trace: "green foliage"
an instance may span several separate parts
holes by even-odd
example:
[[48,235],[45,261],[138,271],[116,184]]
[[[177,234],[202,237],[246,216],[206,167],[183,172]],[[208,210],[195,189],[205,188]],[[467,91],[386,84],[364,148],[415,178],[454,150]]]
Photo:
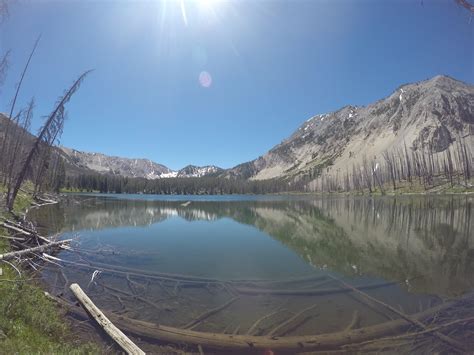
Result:
[[[58,309],[50,300],[46,298],[42,290],[38,287],[30,284],[16,275],[13,270],[4,268],[4,275],[0,281],[0,329],[6,334],[6,339],[0,341],[0,347],[4,353],[17,353],[22,354],[41,353],[48,354],[52,353],[59,354],[90,354],[99,352],[95,345],[89,344],[82,345],[74,344],[68,339],[70,335],[68,327]],[[15,280],[16,282],[1,281],[2,279]]]

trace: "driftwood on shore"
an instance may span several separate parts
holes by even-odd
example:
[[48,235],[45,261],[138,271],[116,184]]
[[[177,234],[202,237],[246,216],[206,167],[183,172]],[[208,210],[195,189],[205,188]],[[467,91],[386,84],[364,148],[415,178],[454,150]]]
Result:
[[69,286],[71,290],[81,304],[90,315],[109,336],[125,351],[129,354],[134,355],[144,355],[145,353],[113,324],[103,313],[90,299],[83,291],[78,284],[74,283]]
[[[3,221],[2,226],[8,229],[19,233],[27,236],[31,236],[32,234],[32,233],[24,228],[18,227],[20,226],[10,224]],[[6,220],[9,222],[11,221]]]
[[[10,231],[14,235],[7,237],[11,242],[12,251],[4,254],[0,254],[0,261],[7,263],[12,267],[21,275],[19,265],[27,266],[36,272],[40,271],[45,265],[50,263],[58,265],[50,255],[37,253],[50,249],[68,248],[67,244],[73,239],[63,240],[58,240],[58,235],[50,239],[40,235],[36,230],[33,224],[26,222],[28,221],[16,222],[2,217],[3,220],[0,225]],[[38,265],[38,261],[42,261],[42,265]],[[16,261],[14,264],[12,258]],[[12,262],[7,261],[12,260]]]
[[64,240],[52,242],[42,245],[35,247],[24,249],[18,251],[6,253],[4,254],[0,254],[0,260],[8,260],[12,259],[16,257],[19,257],[32,253],[43,251],[49,248],[65,244],[71,241],[73,239],[66,239],[68,240]]

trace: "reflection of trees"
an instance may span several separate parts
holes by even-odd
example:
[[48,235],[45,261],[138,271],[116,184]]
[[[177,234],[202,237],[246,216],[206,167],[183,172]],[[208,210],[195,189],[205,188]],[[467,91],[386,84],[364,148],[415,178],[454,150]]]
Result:
[[413,197],[393,198],[347,198],[320,199],[305,202],[298,208],[269,212],[269,208],[256,208],[257,212],[260,216],[253,224],[292,248],[308,261],[320,267],[326,265],[335,270],[346,273],[354,272],[378,276],[391,280],[404,280],[421,275],[427,276],[413,280],[411,286],[421,291],[445,294],[452,294],[472,288],[474,281],[471,276],[474,271],[474,239],[470,234],[472,227],[471,213],[472,197],[455,197],[417,198]]
[[240,223],[251,225],[265,232],[295,251],[308,262],[318,267],[327,267],[336,271],[348,274],[358,273],[381,277],[390,280],[404,280],[421,275],[428,275],[413,281],[411,286],[421,291],[443,294],[451,294],[464,291],[473,286],[474,281],[471,277],[474,271],[474,239],[471,235],[472,227],[472,197],[448,196],[447,197],[341,198],[307,199],[279,201],[200,202],[196,201],[184,206],[182,201],[161,201],[123,200],[100,198],[78,203],[72,201],[60,207],[51,206],[49,214],[44,214],[41,219],[47,224],[74,230],[107,228],[121,226],[145,226],[178,216],[188,221],[201,220],[210,221],[225,217],[229,217]]

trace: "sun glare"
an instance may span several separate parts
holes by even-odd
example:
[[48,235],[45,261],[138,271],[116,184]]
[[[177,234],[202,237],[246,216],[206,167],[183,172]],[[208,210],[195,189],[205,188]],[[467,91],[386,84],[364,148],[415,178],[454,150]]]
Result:
[[[188,16],[191,17],[198,14],[208,19],[217,16],[218,9],[225,0],[174,0],[173,2],[178,5],[181,15],[183,21],[186,27],[188,26]],[[166,7],[166,0],[164,0],[164,4]],[[197,13],[195,12],[197,9]]]
[[200,7],[204,9],[214,9],[214,7],[222,0],[196,0]]

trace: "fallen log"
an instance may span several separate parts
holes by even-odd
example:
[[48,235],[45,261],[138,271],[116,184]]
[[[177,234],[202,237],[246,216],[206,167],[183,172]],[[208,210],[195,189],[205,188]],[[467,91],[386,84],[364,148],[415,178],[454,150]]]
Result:
[[[160,307],[156,304],[155,303],[144,298],[138,295],[134,294],[106,285],[103,283],[99,283],[101,286],[109,290],[126,295],[132,298],[147,304],[153,307],[159,311],[161,311],[166,308],[164,307]],[[166,299],[162,299],[158,301],[162,301]]]
[[210,310],[205,312],[197,317],[196,319],[186,324],[183,328],[186,329],[192,329],[196,327],[198,325],[204,320],[218,312],[226,308],[239,299],[239,297],[235,297],[230,300],[222,305],[221,305]]
[[288,319],[282,323],[273,328],[267,335],[270,336],[276,334],[283,329],[289,325],[305,313],[313,309],[318,305],[316,304],[313,305],[302,310]]
[[256,320],[251,327],[247,330],[246,334],[248,335],[252,335],[255,330],[258,327],[260,323],[269,318],[283,311],[285,311],[285,309],[277,309],[277,310],[263,316]]
[[40,201],[45,203],[42,205],[56,204],[60,202],[58,201],[52,200],[39,197],[40,196],[36,196],[35,198]]
[[78,284],[74,283],[70,285],[70,289],[74,294],[78,300],[90,315],[107,334],[125,351],[129,354],[136,355],[145,355],[145,353],[113,324],[103,313],[90,299],[83,291]]
[[31,233],[25,230],[13,225],[11,225],[7,223],[3,222],[2,225],[3,227],[16,232],[20,233],[24,235],[29,236],[33,235],[33,233]]
[[37,232],[37,231],[32,229],[17,222],[9,219],[5,219],[6,222],[11,225],[21,229],[32,234],[36,234]]
[[63,240],[54,242],[50,242],[50,243],[35,247],[7,253],[3,254],[0,254],[0,260],[8,260],[19,256],[23,256],[28,254],[31,253],[42,251],[49,248],[70,242],[73,239],[66,239],[68,240]]
[[469,318],[459,319],[444,323],[440,325],[431,327],[422,331],[404,334],[398,336],[386,337],[378,339],[370,340],[362,343],[351,345],[346,346],[345,349],[350,350],[360,349],[362,347],[366,345],[376,343],[378,342],[391,341],[421,336],[427,334],[442,330],[445,330],[459,325],[466,326],[467,324],[474,323],[474,317],[467,317]]
[[[345,288],[333,288],[321,289],[317,288],[309,289],[268,289],[258,288],[238,287],[233,288],[240,294],[255,295],[265,294],[280,295],[308,296],[342,293],[352,292],[352,290]],[[385,287],[392,286],[397,284],[397,282],[386,282],[373,284],[367,285],[359,286],[356,288],[360,290],[367,289],[372,289]]]
[[8,239],[10,240],[21,241],[25,241],[25,239],[23,238],[16,237],[6,236],[0,235],[0,238]]
[[26,236],[34,236],[43,241],[47,243],[51,243],[51,240],[40,235],[35,231],[27,227],[18,224],[14,222],[7,219],[8,220],[5,221],[9,223],[5,223],[4,221],[3,226],[6,228],[17,232],[22,234]]
[[[272,283],[277,282],[283,284],[287,282],[290,283],[316,279],[320,279],[323,277],[301,277],[300,279],[268,280],[254,280],[250,281],[246,280],[239,280],[235,279],[225,280],[187,275],[156,272],[151,271],[125,267],[118,265],[114,265],[96,262],[88,264],[67,260],[61,260],[61,262],[81,268],[93,270],[100,270],[105,273],[131,276],[145,278],[167,281],[179,282],[181,287],[188,287],[187,285],[193,284],[197,285],[201,284],[204,288],[208,284],[220,284],[224,286],[232,285],[235,291],[234,285],[246,284],[259,282],[266,283]],[[254,292],[257,294],[267,292],[267,289],[261,288]],[[241,287],[241,290],[254,289],[250,287]],[[312,291],[310,289],[298,290],[304,292]],[[278,289],[269,289],[278,292]],[[389,284],[383,284],[383,286],[389,286]],[[393,285],[397,283],[389,283]]]
[[[351,290],[357,293],[371,301],[379,304],[416,326],[426,331],[428,327],[417,319],[412,317],[377,299],[371,296],[364,292],[362,292],[360,288],[356,288],[353,286],[333,276],[330,275],[328,276],[339,282],[345,287],[345,289]],[[466,350],[463,344],[437,331],[432,334],[455,349],[464,353]]]
[[[232,351],[260,352],[268,349],[285,352],[293,353],[313,351],[321,351],[340,350],[347,345],[360,343],[382,337],[399,334],[411,327],[412,323],[404,319],[399,319],[372,326],[346,331],[316,335],[279,337],[239,335],[200,332],[196,331],[176,328],[128,318],[111,313],[107,316],[125,332],[143,338],[166,343],[200,345],[205,348],[218,349]],[[431,317],[438,312],[445,311],[457,303],[449,301],[419,313],[411,315],[412,318],[422,321]],[[68,309],[70,313],[82,319],[88,319],[87,315],[82,309],[62,299],[48,295],[48,296]]]
[[357,309],[353,313],[352,319],[350,324],[347,326],[345,330],[349,330],[354,329],[359,327],[360,321],[360,317]]

